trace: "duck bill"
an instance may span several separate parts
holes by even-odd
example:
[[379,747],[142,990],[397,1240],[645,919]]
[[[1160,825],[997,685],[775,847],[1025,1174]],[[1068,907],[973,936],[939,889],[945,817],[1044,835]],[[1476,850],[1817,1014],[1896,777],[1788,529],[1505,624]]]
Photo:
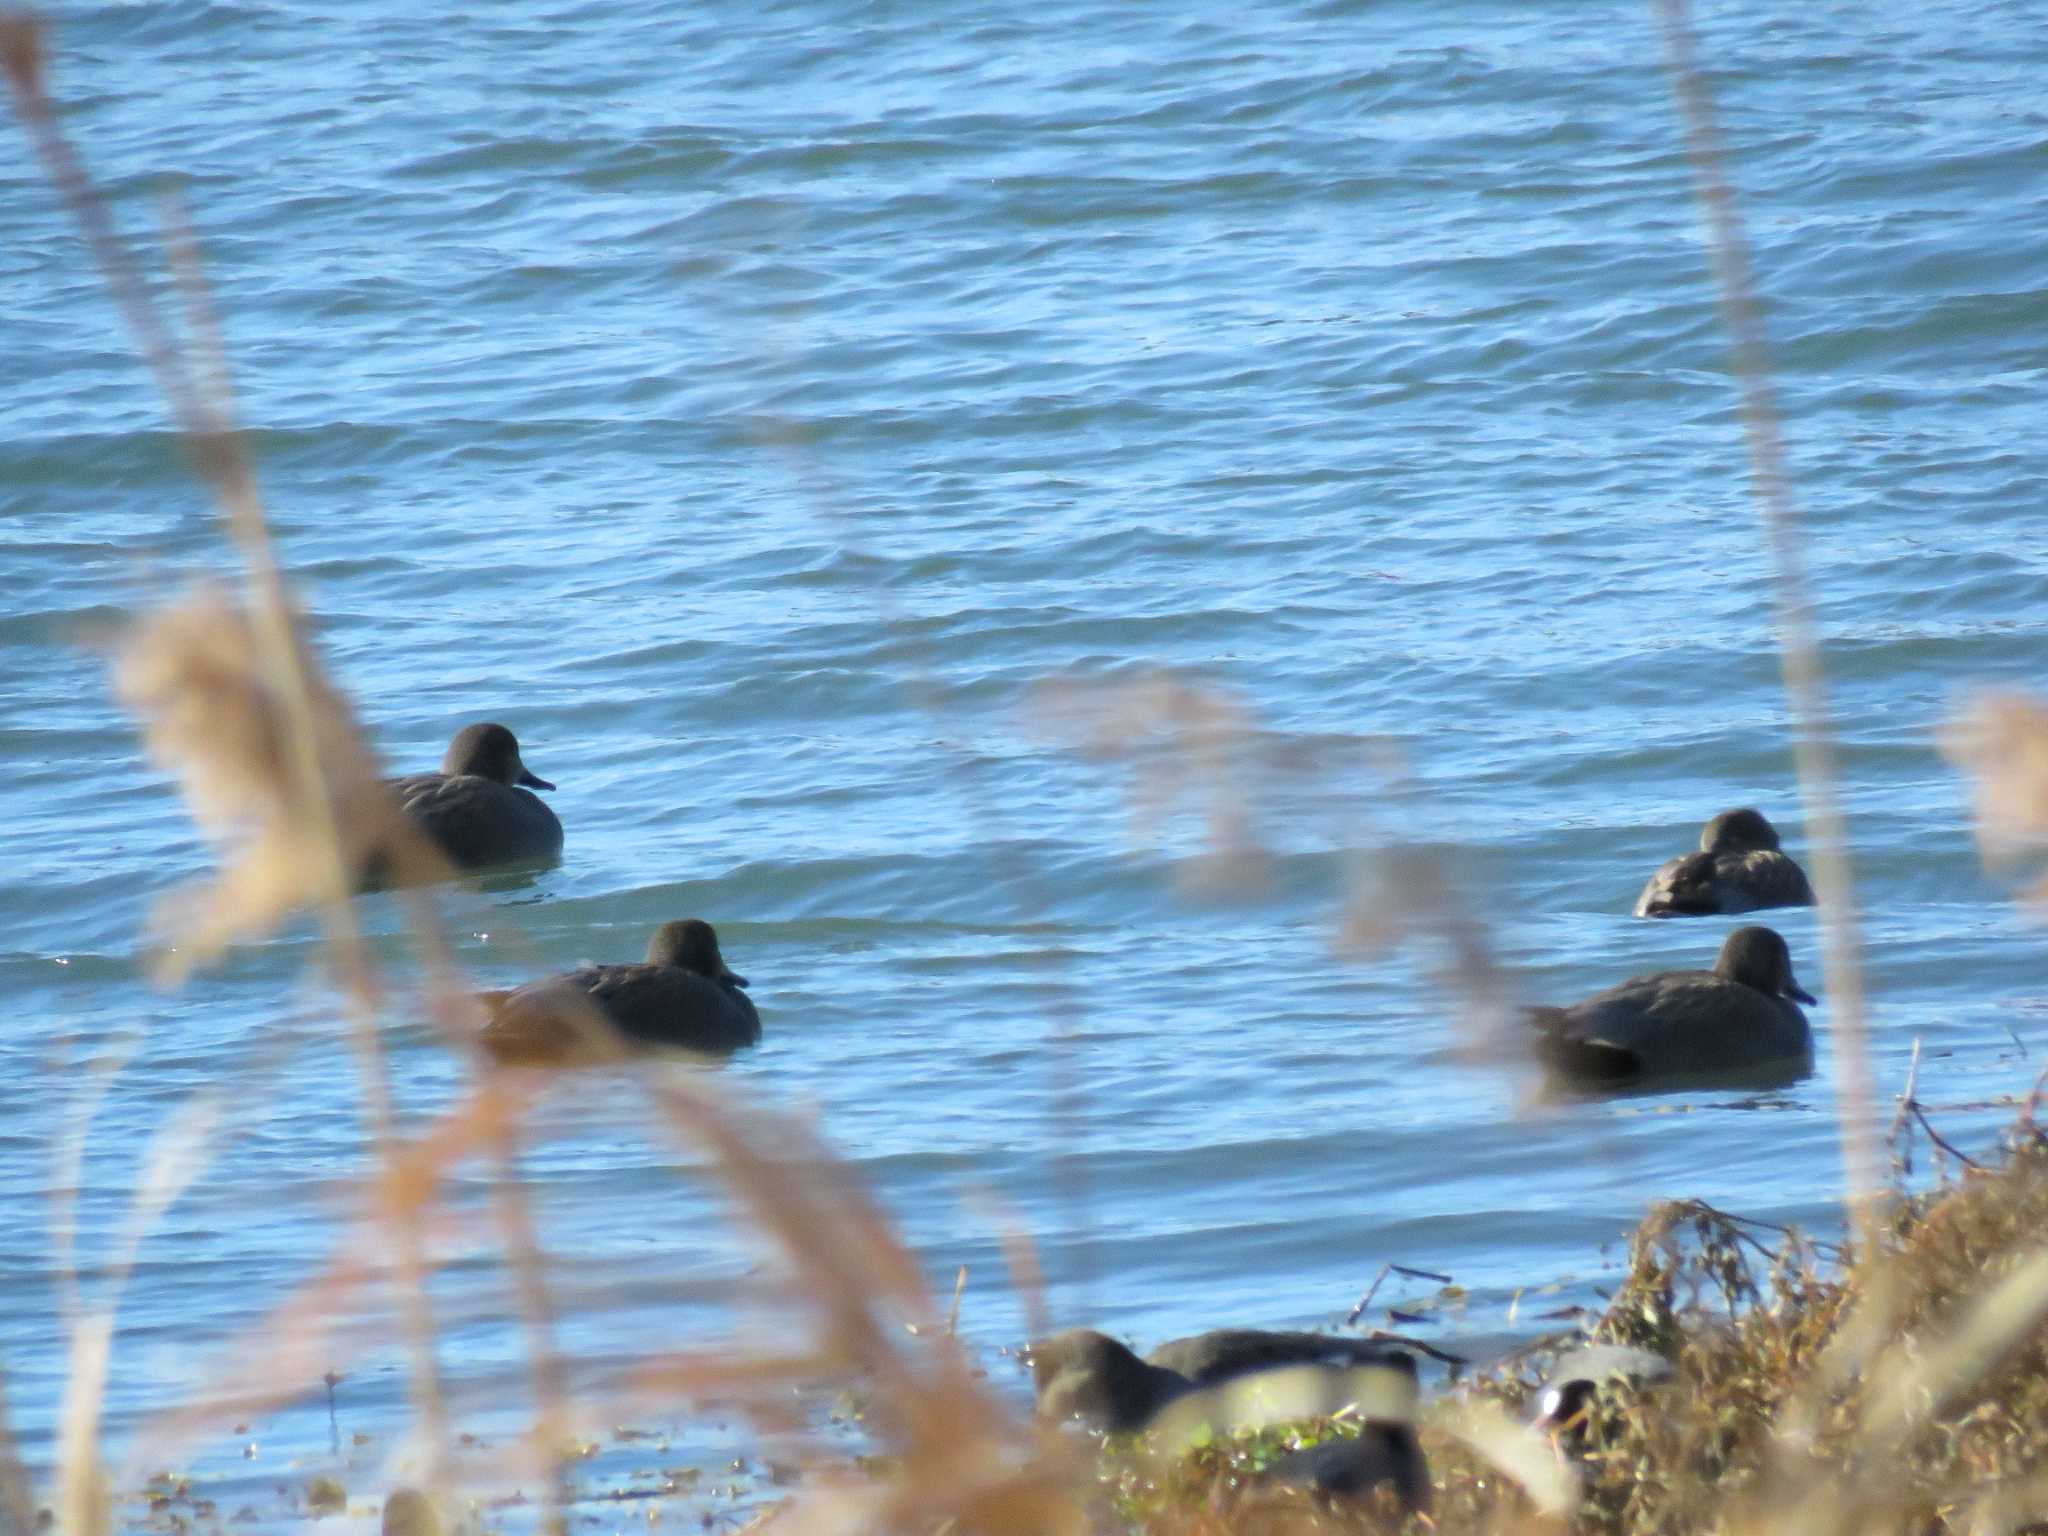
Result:
[[1810,1006],[1817,1006],[1817,999],[1795,981],[1788,978],[1785,984],[1783,995],[1787,997]]
[[731,971],[729,967],[723,969],[723,980],[745,989],[750,985],[747,978]]
[[554,784],[540,778],[524,767],[522,762],[519,776],[516,782],[521,786],[552,791],[556,788]]

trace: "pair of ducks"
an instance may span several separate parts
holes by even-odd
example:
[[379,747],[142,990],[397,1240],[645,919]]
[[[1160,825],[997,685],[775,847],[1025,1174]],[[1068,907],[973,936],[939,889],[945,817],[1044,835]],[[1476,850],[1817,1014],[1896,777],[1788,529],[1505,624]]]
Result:
[[[1536,1057],[1553,1078],[1570,1087],[1593,1089],[1737,1082],[1759,1086],[1790,1081],[1810,1070],[1812,1046],[1809,1024],[1797,1004],[1816,1001],[1795,979],[1787,943],[1773,928],[1748,924],[1727,935],[1711,971],[1673,971],[1637,977],[1570,1006],[1529,1008]],[[1698,851],[1670,859],[1653,874],[1634,907],[1636,917],[1667,917],[1749,912],[1763,908],[1814,904],[1812,888],[1800,866],[1782,851],[1777,832],[1760,812],[1747,808],[1722,812],[1706,824]]]
[[[508,990],[480,994],[489,1017],[479,1037],[486,1054],[507,1065],[559,1065],[612,1059],[643,1048],[663,1047],[722,1054],[755,1044],[761,1038],[758,1011],[744,989],[748,982],[727,967],[711,924],[696,918],[662,924],[655,932],[643,963],[591,965]],[[560,859],[564,833],[554,812],[531,791],[556,787],[525,768],[514,732],[499,723],[466,726],[452,741],[440,772],[405,776],[388,782],[403,817],[459,870],[552,864]]]

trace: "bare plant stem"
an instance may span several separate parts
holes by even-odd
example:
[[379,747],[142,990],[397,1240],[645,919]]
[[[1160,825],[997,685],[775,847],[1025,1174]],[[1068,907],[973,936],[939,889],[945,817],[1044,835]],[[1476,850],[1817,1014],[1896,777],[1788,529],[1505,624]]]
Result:
[[494,1192],[497,1218],[506,1243],[525,1328],[536,1400],[535,1449],[545,1468],[545,1501],[541,1529],[550,1536],[560,1536],[567,1531],[568,1490],[563,1448],[569,1425],[569,1399],[564,1370],[555,1342],[555,1322],[526,1191],[519,1174],[518,1116],[505,1116],[494,1142],[498,1171]]
[[1880,1223],[1881,1161],[1875,1126],[1875,1087],[1868,1047],[1859,922],[1845,824],[1837,796],[1838,773],[1821,657],[1808,589],[1798,516],[1791,496],[1781,424],[1740,212],[1724,170],[1728,159],[1708,87],[1699,69],[1687,0],[1654,0],[1708,235],[1724,324],[1729,336],[1755,490],[1774,569],[1783,675],[1795,718],[1795,759],[1811,837],[1814,882],[1820,909],[1831,1035],[1834,1041],[1845,1172],[1853,1223],[1871,1253]]
[[1915,1036],[1906,1083],[1899,1097],[1898,1107],[1885,1138],[1887,1145],[1893,1147],[1893,1165],[1896,1176],[1901,1179],[1909,1177],[1912,1170],[1912,1150],[1910,1137],[1905,1134],[1909,1112],[1916,1103],[1917,1078],[1921,1061],[1922,1045],[1920,1038]]

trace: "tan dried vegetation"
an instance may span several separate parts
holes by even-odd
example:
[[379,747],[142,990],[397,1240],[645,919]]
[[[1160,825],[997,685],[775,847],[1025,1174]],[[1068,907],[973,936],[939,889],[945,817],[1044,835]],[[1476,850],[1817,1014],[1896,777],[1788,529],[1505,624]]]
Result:
[[[395,835],[372,753],[295,620],[221,396],[219,357],[175,346],[45,95],[42,31],[30,17],[0,16],[0,60],[49,177],[71,204],[221,503],[245,563],[245,598],[210,587],[142,622],[119,660],[117,684],[222,851],[223,874],[176,935],[175,975],[307,907],[322,913],[363,1082],[377,1165],[362,1181],[363,1216],[326,1271],[232,1352],[215,1396],[169,1412],[144,1443],[162,1456],[221,1422],[221,1408],[258,1409],[334,1363],[330,1325],[387,1278],[401,1290],[430,1500],[410,1496],[393,1507],[399,1529],[432,1528],[436,1509],[457,1509],[426,1280],[450,1171],[483,1159],[498,1169],[496,1217],[527,1325],[538,1417],[520,1465],[549,1489],[539,1518],[557,1529],[568,1520],[567,1452],[580,1428],[656,1402],[736,1402],[778,1441],[807,1432],[793,1394],[832,1379],[863,1382],[873,1458],[815,1445],[802,1489],[759,1519],[788,1531],[1217,1533],[1382,1528],[1469,1532],[2013,1533],[2048,1529],[2048,1249],[2048,1145],[2025,1114],[2005,1167],[1966,1171],[1930,1197],[1869,1202],[1861,1244],[1845,1258],[1693,1205],[1661,1206],[1634,1236],[1627,1279],[1595,1334],[1665,1353],[1680,1382],[1652,1395],[1604,1388],[1569,1434],[1554,1439],[1522,1426],[1536,1359],[1462,1388],[1424,1416],[1437,1490],[1431,1516],[1331,1506],[1256,1481],[1278,1451],[1351,1430],[1349,1415],[1216,1438],[1167,1457],[1141,1443],[1102,1447],[1037,1425],[984,1379],[939,1318],[914,1259],[845,1169],[798,1122],[693,1079],[654,1079],[648,1096],[661,1125],[708,1156],[746,1224],[772,1243],[795,1279],[795,1317],[775,1354],[732,1348],[649,1358],[617,1402],[571,1403],[552,1344],[551,1308],[514,1161],[536,1083],[488,1074],[436,1123],[407,1138],[392,1125],[375,1024],[391,1001],[347,914],[364,861]],[[1053,688],[1041,707],[1084,748],[1140,764],[1139,813],[1148,827],[1190,803],[1205,820],[1211,854],[1194,869],[1205,890],[1257,891],[1272,870],[1252,809],[1301,759],[1231,695],[1155,673],[1109,689]],[[1972,707],[1947,746],[1976,776],[1987,857],[2037,852],[2048,833],[2048,710],[1997,697]],[[1499,1008],[1505,984],[1439,864],[1412,850],[1393,855],[1404,903],[1361,897],[1345,919],[1352,939],[1388,943],[1422,929],[1441,940],[1447,970],[1485,1013]],[[98,1395],[112,1366],[110,1311],[74,1317],[74,1373],[52,1502],[62,1530],[96,1536],[115,1518],[97,1445]],[[423,901],[414,907],[430,977],[422,1009],[458,1034],[472,1023]],[[137,1200],[137,1231],[202,1165],[189,1135],[164,1148]],[[24,1533],[36,1524],[29,1480],[0,1425],[0,1518]],[[211,338],[192,264],[176,251],[189,335]]]
[[[1975,793],[1977,836],[1986,864],[2001,871],[2039,862],[2048,854],[2048,705],[2023,694],[1987,692],[1971,700],[1943,734],[1944,754],[1969,774]],[[2034,903],[2048,902],[2048,878],[2032,886],[2026,894]]]

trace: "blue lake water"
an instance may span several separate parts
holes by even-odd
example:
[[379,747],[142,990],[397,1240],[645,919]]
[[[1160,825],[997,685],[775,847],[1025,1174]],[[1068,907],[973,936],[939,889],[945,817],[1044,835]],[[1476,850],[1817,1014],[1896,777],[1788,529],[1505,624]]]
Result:
[[[393,770],[429,768],[465,721],[510,723],[568,829],[565,863],[528,887],[459,896],[450,930],[479,985],[638,952],[662,919],[710,917],[761,1005],[768,1038],[719,1082],[812,1119],[896,1219],[941,1294],[967,1266],[961,1325],[1008,1391],[1026,1310],[1002,1257],[1012,1226],[1034,1239],[1052,1317],[1154,1341],[1212,1323],[1333,1326],[1387,1262],[1451,1274],[1465,1298],[1422,1331],[1452,1349],[1539,1327],[1521,1291],[1591,1306],[1621,1237],[1656,1196],[1696,1195],[1760,1217],[1827,1225],[1841,1188],[1826,998],[1812,913],[1776,915],[1819,1008],[1819,1072],[1765,1103],[1708,1093],[1531,1112],[1508,1064],[1467,1059],[1428,945],[1360,956],[1332,943],[1352,874],[1388,838],[1442,851],[1520,997],[1562,1001],[1643,970],[1708,964],[1727,923],[1631,921],[1641,880],[1721,808],[1756,803],[1806,852],[1764,551],[1676,113],[1644,9],[1550,4],[1217,7],[604,4],[434,13],[372,0],[319,14],[265,4],[65,5],[54,14],[53,91],[127,230],[146,233],[168,183],[199,230],[274,528],[327,655]],[[2048,1055],[2042,936],[1978,868],[1964,788],[1932,736],[1968,688],[2039,684],[2047,632],[2048,40],[2025,5],[1716,6],[1701,30],[1764,293],[1831,686],[1868,940],[1876,1072],[1890,1093],[1922,1040],[1921,1098],[1955,1106],[2025,1092]],[[101,1296],[150,1137],[197,1095],[223,1095],[211,1162],[149,1235],[121,1302],[106,1411],[113,1448],[220,1371],[222,1349],[344,1248],[367,1153],[353,1061],[307,925],[246,946],[175,994],[147,983],[149,910],[207,869],[208,851],[110,690],[101,637],[234,557],[70,224],[12,128],[1,193],[0,556],[0,974],[15,1020],[0,1039],[0,1362],[25,1455],[48,1467],[65,1371],[59,1150],[94,1093],[76,1208],[85,1292]],[[649,1352],[775,1328],[758,1250],[621,1079],[592,1079],[553,1100],[526,1159],[580,1382],[592,1389]],[[258,1488],[333,1463],[369,1498],[407,1465],[404,1360],[381,1292],[332,1350],[340,1430],[370,1437],[335,1463],[325,1391],[203,1441],[180,1462]],[[1045,721],[1044,684],[1139,684],[1162,668],[1267,732],[1221,790],[1147,819],[1153,773],[1079,752]],[[524,1420],[523,1339],[482,1218],[445,1249],[443,1359],[461,1428],[497,1437]],[[1189,900],[1218,793],[1275,856],[1260,900]],[[389,1023],[400,1110],[417,1127],[461,1096],[467,1070],[421,1023]],[[671,1462],[717,1468],[748,1436],[683,1406],[663,1410]],[[2010,1111],[1954,1108],[1944,1130],[1982,1148]],[[372,933],[399,932],[395,902],[365,899]],[[455,1202],[481,1212],[481,1166]]]

